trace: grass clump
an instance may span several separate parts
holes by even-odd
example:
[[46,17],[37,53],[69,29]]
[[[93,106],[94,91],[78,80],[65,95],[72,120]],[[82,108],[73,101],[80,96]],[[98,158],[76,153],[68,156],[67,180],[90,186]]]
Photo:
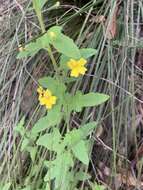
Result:
[[[142,70],[140,62],[141,53],[140,49],[142,45],[139,41],[141,35],[139,30],[142,19],[142,2],[102,1],[103,0],[90,1],[64,1],[58,2],[33,0],[33,2],[26,2],[16,5],[20,8],[12,16],[19,21],[16,25],[16,33],[13,25],[12,35],[7,37],[8,41],[2,47],[8,50],[1,56],[5,64],[2,64],[1,69],[0,87],[1,87],[1,106],[0,110],[1,120],[1,155],[2,163],[0,168],[1,178],[1,189],[55,190],[66,189],[64,190],[85,189],[116,189],[141,186],[142,164],[138,165],[138,147],[141,137],[141,127],[142,123],[141,112],[141,107],[142,103],[140,82],[142,77]],[[16,55],[14,48],[18,44],[18,49],[19,53]],[[136,163],[130,171],[131,162]],[[22,18],[18,19],[18,14],[22,14]]]

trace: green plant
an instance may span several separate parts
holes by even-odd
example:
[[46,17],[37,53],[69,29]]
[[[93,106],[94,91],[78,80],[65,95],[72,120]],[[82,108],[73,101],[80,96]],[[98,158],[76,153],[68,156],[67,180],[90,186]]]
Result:
[[[41,147],[44,147],[47,152],[48,157],[44,159],[43,166],[44,170],[46,173],[42,180],[42,190],[50,190],[51,188],[55,190],[66,190],[75,189],[79,182],[90,177],[85,175],[90,159],[90,155],[92,146],[92,142],[89,136],[96,127],[98,123],[94,122],[90,122],[84,125],[79,126],[78,129],[72,128],[70,125],[70,116],[72,112],[80,112],[83,108],[100,105],[109,99],[109,96],[104,94],[91,92],[84,95],[80,90],[73,94],[68,90],[68,84],[79,79],[87,70],[86,63],[87,65],[87,59],[96,53],[96,50],[91,48],[85,48],[79,49],[72,39],[62,33],[62,27],[58,26],[53,26],[46,31],[43,20],[41,9],[44,4],[41,5],[40,0],[33,0],[33,8],[35,9],[41,28],[43,35],[42,35],[34,41],[19,49],[20,51],[16,58],[20,59],[35,55],[39,50],[44,49],[48,54],[51,59],[55,73],[54,77],[44,77],[38,80],[39,85],[37,90],[40,104],[46,107],[47,111],[46,115],[38,120],[30,131],[26,130],[24,127],[24,117],[20,122],[15,129],[16,133],[20,133],[21,137],[23,138],[20,151],[29,151],[32,162],[35,163],[37,150]],[[53,54],[53,49],[56,49],[60,56],[60,61],[58,64]],[[79,161],[84,165],[74,173],[74,169]],[[60,130],[59,126],[61,122],[65,124]],[[25,188],[30,190],[33,188],[29,186]],[[33,171],[32,176],[36,175],[36,171]]]
[[105,190],[105,186],[101,185],[99,185],[96,183],[90,183],[90,186],[92,190]]

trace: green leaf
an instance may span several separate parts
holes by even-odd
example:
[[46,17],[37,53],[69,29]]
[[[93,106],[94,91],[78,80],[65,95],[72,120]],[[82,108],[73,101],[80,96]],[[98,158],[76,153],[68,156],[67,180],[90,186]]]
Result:
[[74,95],[72,99],[72,103],[71,107],[72,105],[72,110],[79,112],[81,111],[84,106],[83,107],[83,103],[82,99],[84,95],[81,95],[83,94],[79,91],[77,91],[75,95],[75,97]]
[[86,59],[96,54],[97,52],[97,50],[92,48],[82,48],[84,49],[80,49],[81,58],[82,56],[85,60]]
[[69,113],[74,110],[75,111],[80,112],[82,108],[81,104],[80,103],[82,95],[80,91],[78,91],[75,96],[72,95],[68,93],[65,94],[64,100],[63,105],[64,103],[64,107]]
[[62,118],[63,114],[61,112],[61,105],[57,105],[51,109],[48,113],[47,116],[44,117],[38,120],[38,121],[34,126],[31,131],[32,134],[36,136],[36,134],[46,129],[48,129],[52,126],[58,125],[60,122]]
[[60,60],[60,68],[63,70],[68,71],[69,69],[67,65],[67,61],[68,62],[70,58],[64,55],[61,55]]
[[34,163],[37,151],[37,147],[28,146],[26,149],[30,154],[31,159],[33,163]]
[[58,39],[52,42],[52,44],[58,51],[59,52],[69,57],[76,59],[80,59],[81,55],[80,56],[80,52],[78,48],[73,41],[73,40],[66,36],[62,34],[61,33],[58,37]]
[[48,33],[43,34],[42,36],[38,37],[37,41],[36,39],[36,44],[38,44],[39,48],[43,49],[42,48],[44,49],[48,47],[47,46],[49,45],[50,40],[48,35],[47,34]]
[[89,180],[91,177],[89,174],[82,171],[80,171],[76,173],[75,178],[76,179],[80,181],[82,181]]
[[71,148],[77,144],[79,143],[79,142],[82,138],[82,137],[78,129],[73,129],[72,131],[68,132],[65,136],[64,141],[63,139],[63,143],[66,148],[67,145],[70,149]]
[[52,92],[52,94],[57,96],[57,97],[61,99],[64,92],[65,92],[66,88],[66,86],[61,82],[60,82],[57,80],[50,77],[44,77],[40,79],[38,80],[40,81],[38,81],[41,86],[48,89]]
[[18,133],[23,137],[25,133],[24,123],[25,121],[25,117],[22,117],[22,118],[15,128],[14,127],[14,132]]
[[31,159],[33,162],[34,163],[37,151],[37,147],[29,147],[32,149],[29,151]]
[[[82,48],[84,49],[80,49],[81,58],[82,56],[85,60],[86,59],[96,54],[97,52],[97,50],[90,48]],[[72,57],[68,57],[64,55],[61,55],[60,60],[60,68],[66,71],[70,70],[69,69],[67,65],[67,63],[70,59]]]
[[59,169],[55,167],[56,163],[56,159],[54,160],[50,161],[52,160],[48,161],[44,161],[44,165],[48,168],[48,170],[44,178],[44,181],[47,182],[54,179],[57,175],[58,171],[57,169]]
[[70,170],[72,171],[68,171],[65,177],[65,180],[61,182],[63,182],[62,189],[63,190],[71,190],[71,185],[73,187],[77,185],[77,181],[74,175],[74,171]]
[[41,49],[46,49],[49,43],[50,43],[50,39],[47,33],[43,34],[43,35],[38,37],[36,40],[36,41],[28,43],[23,49],[23,51],[20,51],[17,56],[17,59],[26,58],[24,57],[33,56]]
[[76,59],[80,59],[81,56],[80,53],[79,49],[73,41],[72,39],[65,35],[61,33],[61,27],[55,26],[51,28],[48,30],[48,34],[50,37],[50,33],[53,32],[55,35],[55,37],[51,37],[50,43],[54,46],[54,48],[58,50],[58,52],[59,52],[67,56],[68,57],[70,57]]
[[63,144],[64,147],[69,146],[67,147],[71,148],[76,145],[82,140],[86,139],[87,136],[97,127],[97,123],[95,122],[91,122],[89,123],[84,125],[77,129],[74,129],[69,132],[66,134],[62,144]]
[[89,160],[88,151],[87,147],[84,141],[82,139],[79,143],[72,147],[72,151],[76,158],[82,162],[83,164],[88,165],[89,164]]
[[90,153],[92,145],[92,141],[90,140],[86,140],[86,137],[94,130],[96,126],[96,122],[93,122],[89,123],[80,127],[79,129],[74,129],[68,133],[66,135],[63,141],[62,145],[65,147],[67,146],[70,151],[71,149],[75,157],[83,163],[87,165],[88,165],[89,161],[89,156],[88,156]]
[[40,6],[41,10],[42,9],[47,1],[48,0],[39,0],[40,4],[39,2]]
[[20,151],[21,149],[21,151],[25,150],[29,143],[29,139],[25,137],[22,142],[21,147]]
[[3,190],[9,190],[11,185],[10,181],[9,183],[6,183],[2,189]]
[[[59,34],[61,34],[62,28],[61,26],[54,26],[50,28],[47,32],[48,35],[49,35],[49,37],[50,37],[50,34],[51,32],[54,32],[57,37]],[[51,38],[50,38],[51,39]],[[51,41],[52,41],[52,40]]]
[[52,163],[51,164],[47,173],[44,179],[44,181],[49,181],[49,179],[51,180],[55,178],[55,188],[57,189],[62,186],[64,186],[65,183],[67,179],[67,173],[69,173],[69,169],[72,167],[73,167],[74,164],[72,156],[70,152],[64,152],[66,153],[59,154],[55,160],[50,162]]
[[18,59],[24,58],[29,56],[33,56],[41,49],[40,44],[39,44],[35,42],[31,42],[25,46],[23,51],[20,51],[17,56],[17,60]]
[[78,130],[81,135],[82,138],[86,138],[92,131],[96,129],[97,125],[97,122],[90,122],[80,127]]
[[109,96],[104,94],[98,93],[91,93],[93,92],[89,93],[83,96],[82,99],[82,103],[84,106],[85,107],[91,106],[95,106],[99,105],[103,103],[109,99]]
[[59,131],[56,127],[53,131],[53,132],[46,134],[40,137],[39,138],[36,143],[38,145],[44,146],[45,147],[49,150],[53,151],[58,152],[59,148],[60,148],[60,144],[59,144],[61,140],[61,136]]
[[79,79],[74,77],[67,77],[65,80],[66,85],[67,84],[69,83],[76,82],[78,80],[79,82]]
[[104,94],[98,93],[94,93],[92,92],[84,95],[80,94],[82,93],[78,91],[74,97],[73,96],[72,103],[72,110],[79,112],[81,111],[83,107],[97,106],[103,103],[109,99],[109,96]]
[[37,12],[37,10],[41,10],[47,1],[48,0],[33,0],[33,7]]
[[47,116],[40,118],[34,126],[31,131],[32,134],[35,134],[40,132],[44,130],[49,128],[51,125],[51,123],[49,121],[50,118],[48,116],[47,114]]

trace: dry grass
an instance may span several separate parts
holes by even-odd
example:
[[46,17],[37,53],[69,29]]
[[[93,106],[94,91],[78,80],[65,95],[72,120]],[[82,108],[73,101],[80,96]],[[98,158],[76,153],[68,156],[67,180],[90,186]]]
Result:
[[[63,24],[66,33],[74,38],[79,46],[96,48],[98,52],[96,56],[89,60],[89,71],[82,81],[77,82],[70,90],[75,91],[81,88],[83,92],[92,91],[96,91],[109,94],[111,98],[109,103],[105,106],[85,110],[81,113],[72,117],[70,122],[77,123],[85,123],[90,120],[98,120],[100,124],[99,128],[102,130],[93,136],[94,144],[89,172],[92,173],[94,179],[98,182],[105,183],[113,189],[119,189],[122,187],[129,189],[137,187],[142,180],[142,165],[141,161],[142,153],[143,101],[143,42],[143,5],[142,1],[136,0],[121,1],[117,3],[109,0],[99,1],[80,2],[78,1],[74,3],[64,2],[58,10],[52,11],[44,10],[46,28],[56,23]],[[2,175],[1,180],[4,181],[11,178],[11,174],[14,170],[14,179],[16,184],[17,173],[22,173],[18,171],[19,163],[17,163],[16,168],[10,166],[13,154],[15,150],[13,136],[13,129],[24,114],[30,122],[30,128],[41,112],[37,106],[37,101],[35,89],[37,85],[34,81],[46,74],[52,74],[52,69],[49,68],[48,59],[44,52],[40,52],[37,56],[22,61],[16,60],[17,48],[20,43],[26,43],[34,37],[39,35],[40,30],[33,12],[28,10],[30,1],[11,1],[4,1],[0,10],[0,21],[1,25],[0,36],[0,53],[0,131],[1,140],[0,147],[0,157],[2,160],[0,168],[0,172]],[[137,188],[142,190],[142,187]]]

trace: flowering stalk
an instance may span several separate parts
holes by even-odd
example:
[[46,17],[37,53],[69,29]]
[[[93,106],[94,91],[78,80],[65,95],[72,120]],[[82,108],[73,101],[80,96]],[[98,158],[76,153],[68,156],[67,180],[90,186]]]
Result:
[[[52,53],[52,52],[51,48],[49,44],[47,44],[47,50],[51,60],[53,64],[54,69],[56,73],[57,79],[58,77],[58,69],[56,61]],[[42,14],[41,13],[40,18],[38,15],[38,18],[42,32],[43,33],[47,32],[46,31],[43,19]]]

